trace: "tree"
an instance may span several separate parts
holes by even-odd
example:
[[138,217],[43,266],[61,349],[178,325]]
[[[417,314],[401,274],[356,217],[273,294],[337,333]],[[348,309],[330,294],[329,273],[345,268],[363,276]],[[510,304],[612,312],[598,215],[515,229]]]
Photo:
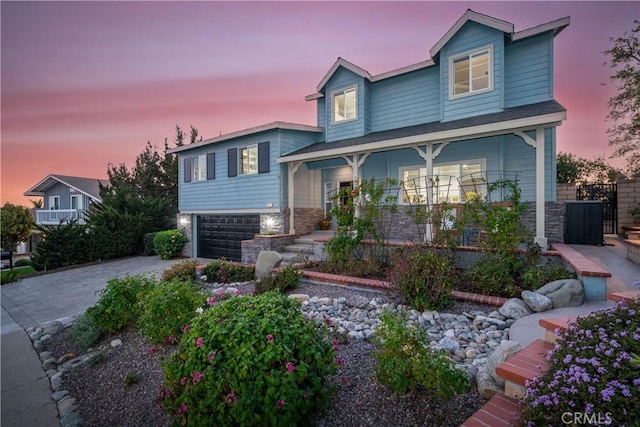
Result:
[[557,156],[557,183],[578,183],[583,184],[606,183],[611,183],[626,178],[625,174],[620,170],[606,163],[603,156],[597,157],[591,160],[578,157],[571,153],[559,152]]
[[10,203],[6,203],[0,210],[0,222],[1,226],[0,237],[0,243],[3,249],[10,253],[10,268],[13,269],[13,262],[12,257],[13,253],[16,249],[18,244],[28,239],[32,231],[34,224],[33,218],[28,208],[21,206],[14,205]]
[[634,20],[635,27],[630,32],[625,32],[622,37],[610,38],[613,43],[613,47],[603,52],[608,58],[609,65],[614,69],[614,73],[611,77],[611,81],[615,83],[618,93],[610,98],[607,105],[610,110],[607,116],[608,121],[612,122],[612,126],[607,131],[609,138],[609,145],[615,148],[612,157],[623,157],[626,161],[628,176],[640,176],[640,41],[639,37],[640,31],[640,21]]

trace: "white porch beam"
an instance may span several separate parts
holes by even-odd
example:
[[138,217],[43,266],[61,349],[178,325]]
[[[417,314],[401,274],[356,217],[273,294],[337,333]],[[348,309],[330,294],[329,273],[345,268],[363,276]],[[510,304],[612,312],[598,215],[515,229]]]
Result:
[[295,215],[294,212],[295,208],[295,204],[294,177],[296,172],[302,164],[303,162],[300,161],[288,163],[288,195],[289,217],[290,224],[289,225],[289,234],[296,234],[294,223],[295,219]]

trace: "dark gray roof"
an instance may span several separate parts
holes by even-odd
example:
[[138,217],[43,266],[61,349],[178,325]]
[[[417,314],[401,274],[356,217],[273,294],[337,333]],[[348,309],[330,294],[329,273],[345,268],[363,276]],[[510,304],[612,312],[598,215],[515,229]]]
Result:
[[27,196],[42,196],[47,189],[59,182],[76,189],[94,199],[100,201],[101,199],[99,192],[99,184],[108,185],[108,181],[95,178],[89,178],[54,174],[50,174],[33,187],[23,194]]
[[489,124],[567,111],[564,107],[554,100],[539,103],[505,109],[504,111],[445,122],[435,122],[376,132],[359,137],[329,142],[318,142],[286,155],[285,157],[359,145],[376,142],[420,135]]

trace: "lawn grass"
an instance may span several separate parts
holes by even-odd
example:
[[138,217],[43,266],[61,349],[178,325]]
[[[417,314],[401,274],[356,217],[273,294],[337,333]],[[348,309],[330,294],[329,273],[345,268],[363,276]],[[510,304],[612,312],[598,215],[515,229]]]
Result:
[[12,270],[7,269],[0,271],[0,282],[2,285],[13,282],[22,276],[28,275],[35,272],[34,268],[30,266],[25,266],[23,267],[17,267]]

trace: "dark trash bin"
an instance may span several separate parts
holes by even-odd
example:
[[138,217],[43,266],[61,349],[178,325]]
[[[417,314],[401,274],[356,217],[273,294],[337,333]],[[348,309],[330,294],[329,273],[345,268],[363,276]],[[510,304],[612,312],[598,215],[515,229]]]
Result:
[[567,201],[565,204],[564,227],[564,242],[568,244],[581,244],[602,246],[605,242],[604,240],[603,227],[604,223],[603,214],[603,203],[600,201]]

